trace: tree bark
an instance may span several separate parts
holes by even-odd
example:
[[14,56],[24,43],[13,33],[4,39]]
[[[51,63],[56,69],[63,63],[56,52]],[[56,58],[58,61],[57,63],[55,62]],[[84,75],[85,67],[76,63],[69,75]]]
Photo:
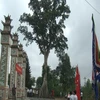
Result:
[[47,83],[48,85],[47,80],[47,62],[49,53],[45,52],[44,55],[44,65],[43,63],[44,70],[43,68],[44,72],[43,80],[42,87],[40,89],[39,93],[39,97],[46,98],[48,97],[48,87]]

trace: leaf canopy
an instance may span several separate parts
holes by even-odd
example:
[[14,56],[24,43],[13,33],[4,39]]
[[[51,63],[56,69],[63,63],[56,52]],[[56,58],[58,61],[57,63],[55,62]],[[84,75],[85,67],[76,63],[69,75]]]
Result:
[[[24,36],[24,40],[27,40],[27,44],[32,43],[34,41],[38,44],[41,53],[44,54],[44,52],[50,52],[51,49],[55,48],[55,51],[58,52],[64,51],[65,48],[68,48],[66,42],[67,42],[67,38],[64,36],[63,32],[63,28],[65,28],[64,22],[69,16],[70,11],[69,7],[66,3],[66,0],[30,0],[29,4],[28,4],[30,9],[32,12],[31,14],[23,13],[24,14],[20,16],[20,20],[19,20],[21,23],[20,27],[18,29]],[[28,29],[28,27],[23,25],[22,23],[27,23],[32,29],[30,32]]]

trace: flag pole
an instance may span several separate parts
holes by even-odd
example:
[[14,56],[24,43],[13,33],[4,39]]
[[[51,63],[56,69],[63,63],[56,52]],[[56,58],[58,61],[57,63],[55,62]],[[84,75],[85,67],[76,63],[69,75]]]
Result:
[[93,69],[92,68],[93,72],[92,75],[93,73],[93,77],[92,81],[93,81],[92,85],[94,89],[95,95],[95,100],[98,100],[98,92],[97,81],[97,77],[96,75],[97,71],[96,73],[97,67],[96,63],[97,57],[96,59],[97,54],[96,56],[97,50],[97,46],[98,48],[97,41],[97,40],[95,32],[95,25],[93,15],[92,13],[92,57]]

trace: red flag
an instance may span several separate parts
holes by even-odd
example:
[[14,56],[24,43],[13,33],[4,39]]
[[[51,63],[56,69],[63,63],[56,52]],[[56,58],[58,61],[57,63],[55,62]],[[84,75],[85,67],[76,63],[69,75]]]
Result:
[[80,74],[78,69],[78,65],[76,68],[76,70],[75,83],[76,90],[76,94],[78,98],[78,100],[81,100],[80,95],[81,94],[80,91]]
[[16,71],[21,75],[22,74],[22,70],[21,66],[19,66],[16,62]]

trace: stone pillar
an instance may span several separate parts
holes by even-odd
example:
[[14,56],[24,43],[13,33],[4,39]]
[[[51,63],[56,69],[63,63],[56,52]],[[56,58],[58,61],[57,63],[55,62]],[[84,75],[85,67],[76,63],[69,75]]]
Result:
[[3,31],[1,31],[1,45],[2,43],[1,51],[1,55],[0,70],[0,98],[1,96],[0,100],[8,100],[8,79],[9,65],[10,54],[10,50],[11,40],[12,42],[11,37],[11,28],[12,30],[11,21],[12,21],[9,15],[7,16],[8,17],[4,16],[5,18],[5,22],[2,22],[4,27]]
[[[17,100],[21,100],[22,98],[22,75],[21,75],[17,73],[17,79],[16,81],[17,85],[16,83],[17,91]],[[20,43],[18,50],[18,63],[20,67],[23,67],[23,47]]]
[[26,74],[26,56],[27,56],[25,52],[23,52],[23,65],[22,78],[22,87],[23,91],[22,89],[23,93],[22,91],[23,100],[25,98],[26,94],[25,84]]
[[18,53],[18,37],[17,33],[15,33],[12,38],[13,40],[13,45],[11,47],[11,62],[10,75],[10,83],[9,96],[10,100],[13,99],[12,96],[13,98],[12,93],[12,88],[14,84],[16,88],[16,76],[17,78],[16,73],[17,73],[15,68],[16,68],[17,59]]

